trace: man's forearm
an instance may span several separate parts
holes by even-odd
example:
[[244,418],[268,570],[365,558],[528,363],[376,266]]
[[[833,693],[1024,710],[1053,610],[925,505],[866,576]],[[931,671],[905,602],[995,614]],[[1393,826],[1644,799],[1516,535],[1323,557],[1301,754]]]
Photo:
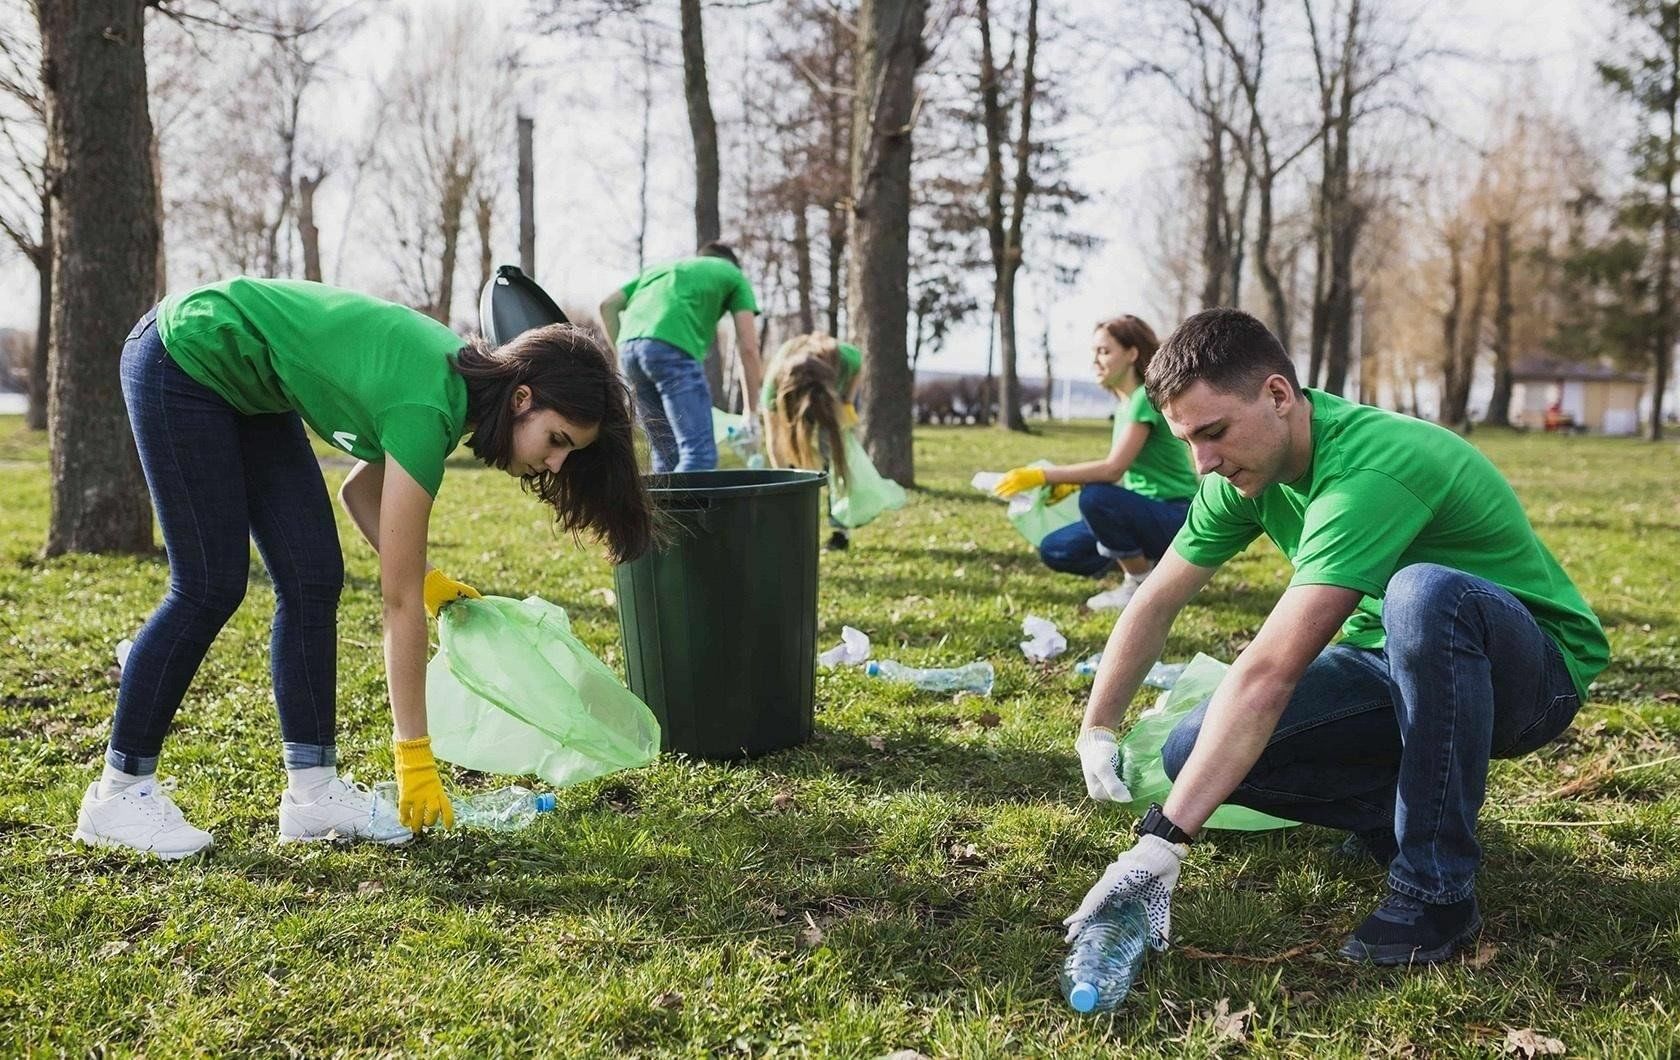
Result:
[[1199,731],[1195,748],[1173,785],[1162,811],[1174,824],[1192,834],[1198,831],[1218,806],[1226,800],[1248,774],[1264,750],[1292,694],[1295,683],[1263,670],[1245,670],[1240,659],[1212,698]]
[[1120,722],[1153,663],[1159,659],[1176,613],[1166,613],[1136,602],[1122,613],[1108,639],[1088,702],[1082,727],[1115,728]]

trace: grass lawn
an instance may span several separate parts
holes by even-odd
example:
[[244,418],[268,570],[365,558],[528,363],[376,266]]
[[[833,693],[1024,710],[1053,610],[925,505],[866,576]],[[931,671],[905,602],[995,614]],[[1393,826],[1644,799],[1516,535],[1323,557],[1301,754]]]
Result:
[[[1332,856],[1338,835],[1309,827],[1272,835],[1212,834],[1189,858],[1175,899],[1174,948],[1150,961],[1141,988],[1114,1017],[1077,1017],[1057,993],[1062,918],[1127,838],[1128,816],[1086,800],[1072,743],[1086,688],[1071,664],[1101,646],[1109,620],[1076,610],[1092,586],[1045,570],[968,477],[1035,458],[1088,459],[1107,447],[1107,424],[1059,425],[1034,438],[966,428],[917,432],[918,489],[907,509],[859,532],[851,552],[822,556],[821,645],[852,623],[873,635],[877,655],[919,664],[991,658],[1000,674],[994,699],[930,697],[843,672],[818,677],[817,739],[806,748],[734,766],[675,760],[560,792],[560,811],[525,833],[431,836],[404,849],[278,847],[275,814],[283,777],[266,660],[272,597],[257,562],[245,604],[213,648],[178,718],[162,762],[190,819],[217,835],[211,854],[173,867],[71,844],[77,799],[98,768],[115,696],[112,646],[137,628],[164,592],[162,556],[38,558],[49,515],[45,441],[0,417],[0,1001],[0,1054],[838,1055],[868,1057],[909,1049],[931,1056],[1500,1055],[1511,1032],[1531,1029],[1578,1055],[1673,1055],[1680,1035],[1680,610],[1675,587],[1680,455],[1642,442],[1479,433],[1475,438],[1511,478],[1541,532],[1606,622],[1615,659],[1570,733],[1538,754],[1495,765],[1481,832],[1488,856],[1478,886],[1488,926],[1478,955],[1421,972],[1356,970],[1333,950],[1382,894],[1382,873]],[[432,559],[488,593],[541,595],[570,609],[578,634],[613,666],[622,662],[607,563],[553,536],[542,509],[500,474],[457,461],[434,514]],[[349,574],[340,617],[340,754],[345,767],[370,781],[391,773],[374,557],[344,524]],[[1205,651],[1228,660],[1257,628],[1284,580],[1280,557],[1262,544],[1232,563],[1178,622],[1167,658]],[[1031,611],[1058,622],[1070,652],[1041,670],[1018,651],[1020,621]]]

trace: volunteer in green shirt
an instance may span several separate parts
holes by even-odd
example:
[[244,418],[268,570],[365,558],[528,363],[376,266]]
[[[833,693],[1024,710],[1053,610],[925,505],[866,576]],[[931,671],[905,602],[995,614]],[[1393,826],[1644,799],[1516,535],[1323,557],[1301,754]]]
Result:
[[1120,586],[1092,595],[1086,603],[1091,609],[1124,609],[1182,524],[1197,482],[1185,444],[1173,436],[1141,384],[1146,369],[1159,344],[1153,330],[1139,318],[1127,314],[1100,323],[1093,334],[1093,363],[1098,382],[1118,399],[1110,453],[1100,460],[1044,468],[1024,467],[1007,471],[994,492],[1003,497],[1045,485],[1077,485],[1082,520],[1046,535],[1039,545],[1041,558],[1051,569],[1098,578],[1119,565],[1124,575]]
[[701,248],[697,256],[648,268],[602,302],[600,309],[608,339],[619,346],[620,361],[648,435],[654,473],[712,470],[718,465],[711,417],[712,399],[702,365],[715,338],[718,321],[727,314],[733,318],[743,385],[750,414],[762,379],[755,319],[758,309],[754,293],[730,246],[712,241]]
[[[858,425],[855,401],[863,366],[862,352],[855,345],[840,343],[826,333],[814,332],[793,337],[780,347],[767,365],[759,403],[770,464],[780,467],[831,468],[843,483],[848,473],[843,432]],[[850,544],[849,530],[831,515],[829,519],[832,532],[826,546],[829,550],[845,550]]]
[[[428,613],[475,590],[427,566],[427,526],[448,455],[465,436],[474,457],[513,476],[554,510],[561,529],[592,534],[619,560],[641,553],[652,537],[650,505],[635,464],[629,398],[604,349],[583,330],[561,324],[529,331],[499,348],[461,340],[448,327],[409,308],[315,283],[240,277],[170,297],[141,320],[124,344],[120,365],[124,401],[169,558],[170,591],[136,637],[123,668],[104,773],[84,794],[75,836],[84,843],[134,848],[165,858],[185,857],[209,845],[212,835],[189,824],[155,775],[163,740],[207,649],[246,593],[251,539],[264,559],[276,596],[270,658],[288,782],[278,807],[281,840],[357,839],[403,843],[420,827],[452,821],[427,736],[425,689]],[[338,492],[344,510],[379,556],[386,672],[393,719],[401,827],[374,822],[369,791],[336,776],[336,613],[344,572],[331,503],[304,425],[357,461]]]
[[1105,650],[1077,745],[1091,796],[1122,801],[1129,797],[1117,774],[1115,727],[1161,649],[1176,615],[1224,563],[1263,533],[1292,562],[1294,572],[1278,603],[1210,701],[1175,728],[1161,754],[1174,790],[1141,820],[1138,843],[1111,865],[1068,921],[1071,932],[1107,901],[1140,898],[1164,947],[1169,924],[1170,894],[1189,843],[1222,801],[1350,832],[1346,851],[1371,855],[1388,866],[1388,896],[1341,946],[1348,959],[1386,965],[1441,961],[1474,938],[1482,923],[1473,884],[1482,856],[1475,834],[1491,758],[1519,757],[1551,741],[1568,727],[1609,654],[1601,624],[1533,528],[1509,483],[1477,449],[1445,428],[1298,387],[1293,364],[1263,323],[1237,310],[1215,308],[1186,320],[1151,362],[1145,384],[1205,477],[1172,549],[1117,623]]

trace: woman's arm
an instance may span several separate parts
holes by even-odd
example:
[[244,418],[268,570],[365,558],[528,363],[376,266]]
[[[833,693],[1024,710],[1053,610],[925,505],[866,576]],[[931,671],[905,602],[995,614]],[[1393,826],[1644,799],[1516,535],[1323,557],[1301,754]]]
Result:
[[423,585],[426,574],[426,537],[432,498],[399,464],[387,460],[380,503],[374,514],[385,630],[384,643],[388,686],[397,740],[412,740],[426,735],[425,671],[428,640]]
[[1118,481],[1130,467],[1148,438],[1149,428],[1147,424],[1133,422],[1119,437],[1107,457],[1102,460],[1045,468],[1045,481],[1050,484],[1080,484]]
[[384,484],[385,464],[360,461],[347,475],[339,491],[340,503],[366,541],[378,552],[379,546],[380,504]]

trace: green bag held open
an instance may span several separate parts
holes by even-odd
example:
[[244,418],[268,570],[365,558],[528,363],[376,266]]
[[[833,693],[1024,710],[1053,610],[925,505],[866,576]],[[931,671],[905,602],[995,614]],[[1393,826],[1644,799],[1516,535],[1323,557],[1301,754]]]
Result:
[[654,761],[660,746],[660,729],[652,711],[573,635],[565,609],[532,596],[524,601],[488,596],[459,600],[443,608],[438,618],[440,646],[427,671],[428,724],[435,756],[461,766],[490,773],[537,776],[560,787]]
[[[1172,785],[1162,766],[1161,751],[1168,737],[1180,720],[1209,699],[1229,669],[1228,665],[1204,654],[1197,654],[1171,689],[1160,698],[1155,705],[1141,714],[1120,740],[1121,776],[1133,798],[1128,806],[1140,815],[1146,812],[1151,803],[1164,803]],[[1223,804],[1211,816],[1204,827],[1248,831],[1261,831],[1295,826],[1298,822],[1281,819],[1241,806]]]
[[848,528],[857,528],[869,523],[883,512],[902,508],[906,502],[906,491],[897,483],[879,474],[853,429],[843,431],[847,473],[844,479],[835,474],[830,481],[830,513],[837,522]]
[[[1053,532],[1083,519],[1079,506],[1079,498],[1077,489],[1056,503],[1050,503],[1052,486],[1041,486],[1011,498],[1008,510],[1008,517],[1017,530],[1034,548],[1038,547],[1044,537]],[[1034,467],[1049,467],[1054,466],[1049,460],[1038,460],[1027,466]]]

